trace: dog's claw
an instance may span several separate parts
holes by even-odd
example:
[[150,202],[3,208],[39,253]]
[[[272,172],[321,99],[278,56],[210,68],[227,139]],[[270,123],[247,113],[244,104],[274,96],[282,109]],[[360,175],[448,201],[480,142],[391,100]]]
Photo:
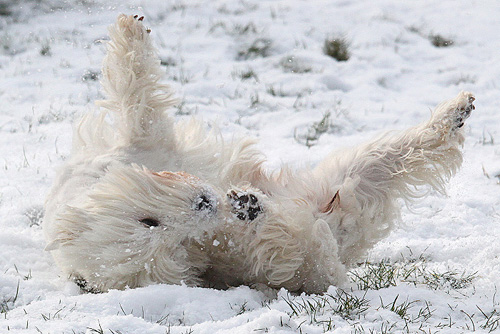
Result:
[[254,194],[243,191],[239,191],[231,190],[227,195],[233,212],[239,220],[247,220],[251,221],[255,220],[258,216],[263,210],[259,203],[258,197]]

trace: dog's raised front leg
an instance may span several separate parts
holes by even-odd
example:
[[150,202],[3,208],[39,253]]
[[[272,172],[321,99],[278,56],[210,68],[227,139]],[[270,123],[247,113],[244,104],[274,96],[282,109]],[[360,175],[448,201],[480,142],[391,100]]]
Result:
[[464,122],[474,108],[472,93],[461,92],[457,97],[438,106],[428,121],[402,132],[386,134],[377,139],[359,147],[332,155],[320,164],[315,171],[317,177],[326,181],[330,186],[330,200],[326,199],[322,209],[324,213],[331,216],[329,221],[339,240],[341,257],[344,263],[352,262],[362,253],[387,234],[399,211],[394,204],[395,198],[402,198],[409,201],[424,195],[417,187],[427,185],[444,194],[445,183],[456,171],[462,163],[462,155],[459,149],[464,140],[463,128]]
[[171,121],[165,113],[166,109],[172,106],[175,102],[168,86],[159,82],[163,74],[157,52],[151,42],[149,31],[142,23],[143,18],[128,16],[121,14],[115,24],[108,29],[111,39],[107,47],[107,54],[103,63],[103,77],[102,84],[107,99],[97,102],[97,104],[113,112],[115,121],[115,128],[120,134],[124,145],[134,145],[150,147],[152,145],[160,145],[167,149],[175,144]]

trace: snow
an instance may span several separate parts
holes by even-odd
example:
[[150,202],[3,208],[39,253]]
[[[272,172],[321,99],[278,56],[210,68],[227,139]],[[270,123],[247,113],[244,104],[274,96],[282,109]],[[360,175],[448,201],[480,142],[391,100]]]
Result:
[[[0,333],[193,333],[342,333],[399,332],[455,333],[500,331],[500,301],[495,292],[500,283],[500,120],[496,104],[499,94],[500,68],[498,64],[500,7],[496,1],[325,1],[275,0],[111,1],[41,0],[1,6],[0,27],[0,149],[2,160],[0,178]],[[340,290],[332,286],[325,296],[294,296],[283,290],[278,292],[240,287],[223,291],[183,286],[156,285],[138,289],[97,294],[82,294],[75,284],[62,277],[45,247],[41,229],[44,199],[61,164],[70,152],[73,121],[92,108],[92,101],[102,98],[97,75],[105,51],[106,29],[120,12],[144,15],[165,64],[165,82],[171,83],[183,105],[170,113],[177,119],[198,116],[219,127],[225,137],[248,135],[260,138],[259,146],[268,156],[267,166],[274,169],[285,163],[294,166],[314,165],[334,148],[358,144],[383,130],[402,129],[427,119],[430,109],[443,100],[454,97],[461,89],[476,93],[476,110],[466,124],[467,134],[463,167],[450,182],[447,197],[433,193],[410,209],[403,208],[403,223],[369,253],[369,261],[395,263],[423,254],[428,271],[477,274],[470,285],[456,289],[444,284],[435,289],[423,283],[398,282],[397,286],[362,291],[355,282],[346,291],[351,296],[367,299],[367,310],[349,317],[336,312]],[[344,63],[322,54],[324,39],[341,36],[350,43],[351,58]],[[329,111],[333,125],[309,148],[297,139]],[[431,34],[454,40],[451,46],[437,48],[428,40]],[[257,40],[266,49],[264,57],[243,52]],[[405,319],[390,308],[390,304],[399,305],[406,301],[411,303]],[[302,306],[308,303],[324,302],[315,312]],[[428,309],[429,318],[418,314]]]

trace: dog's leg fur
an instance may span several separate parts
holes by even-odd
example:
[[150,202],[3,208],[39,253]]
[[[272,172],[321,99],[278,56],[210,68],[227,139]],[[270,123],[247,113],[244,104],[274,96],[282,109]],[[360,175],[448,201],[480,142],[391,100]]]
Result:
[[103,77],[102,84],[107,99],[96,103],[114,114],[115,127],[119,132],[124,146],[136,145],[140,147],[146,145],[149,150],[151,145],[156,145],[172,150],[175,144],[171,120],[166,115],[165,110],[173,105],[175,101],[168,86],[159,82],[163,75],[157,53],[151,42],[148,30],[140,22],[142,18],[120,15],[114,25],[109,28],[111,40],[108,44],[108,51],[103,63]]
[[[119,132],[111,142],[115,145],[121,146],[129,162],[142,164],[154,170],[180,170],[194,173],[207,181],[220,183],[228,186],[232,183],[250,181],[261,176],[262,155],[254,148],[254,140],[245,138],[226,146],[216,131],[207,134],[205,125],[198,121],[179,122],[174,125],[172,120],[165,111],[176,103],[168,86],[160,83],[163,74],[157,52],[152,44],[148,31],[139,19],[130,16],[120,15],[115,23],[109,30],[111,40],[108,44],[108,51],[103,63],[103,78],[102,83],[107,99],[95,103],[112,112],[114,119],[114,129]],[[94,118],[80,128],[88,129],[97,129],[102,122]],[[105,131],[100,131],[94,143],[85,146],[100,146]]]
[[428,121],[400,133],[387,134],[373,141],[359,147],[332,155],[320,164],[315,171],[317,177],[332,182],[329,189],[335,189],[335,184],[342,185],[337,193],[329,195],[331,199],[323,210],[329,217],[329,222],[339,242],[342,263],[350,264],[388,233],[397,214],[394,201],[398,197],[408,201],[425,195],[417,187],[428,185],[443,194],[445,182],[452,176],[461,165],[462,155],[459,149],[464,140],[463,125],[465,120],[474,108],[473,104],[474,98],[470,93],[462,92],[455,98],[438,106]]

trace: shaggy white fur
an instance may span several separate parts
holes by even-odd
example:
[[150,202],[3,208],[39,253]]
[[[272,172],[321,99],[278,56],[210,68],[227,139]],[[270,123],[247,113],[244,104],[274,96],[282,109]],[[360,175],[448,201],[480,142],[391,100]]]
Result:
[[86,290],[93,291],[142,286],[155,283],[187,284],[222,288],[242,284],[263,284],[273,287],[285,287],[291,291],[324,292],[331,284],[342,284],[348,267],[391,230],[399,212],[398,197],[410,202],[424,195],[419,189],[426,184],[443,193],[446,180],[460,167],[462,156],[459,149],[464,140],[462,126],[474,107],[472,94],[463,92],[453,99],[438,106],[429,121],[405,131],[386,134],[362,146],[331,154],[313,170],[292,171],[286,168],[274,173],[263,171],[264,156],[256,150],[252,138],[225,143],[216,132],[207,133],[203,125],[193,120],[175,124],[165,111],[175,103],[168,86],[161,84],[162,70],[148,33],[139,18],[121,15],[109,31],[111,39],[103,66],[103,86],[107,99],[96,103],[101,107],[99,111],[85,115],[76,127],[72,154],[63,167],[47,199],[44,227],[49,249],[62,270]]

